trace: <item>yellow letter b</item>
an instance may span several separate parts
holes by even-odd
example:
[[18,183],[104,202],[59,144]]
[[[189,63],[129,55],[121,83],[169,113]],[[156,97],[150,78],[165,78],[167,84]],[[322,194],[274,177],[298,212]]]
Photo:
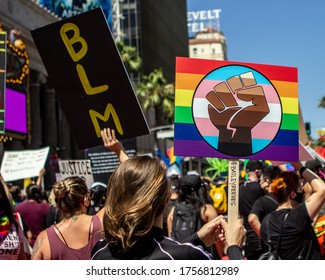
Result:
[[[66,23],[61,27],[60,32],[61,37],[70,55],[74,62],[76,62],[83,58],[86,54],[88,48],[87,43],[84,38],[80,36],[80,32],[78,26],[72,23]],[[74,43],[75,44],[80,42],[81,46],[81,47],[79,51],[77,53],[73,47]],[[68,38],[67,33],[67,32],[72,31],[74,32],[72,38]]]

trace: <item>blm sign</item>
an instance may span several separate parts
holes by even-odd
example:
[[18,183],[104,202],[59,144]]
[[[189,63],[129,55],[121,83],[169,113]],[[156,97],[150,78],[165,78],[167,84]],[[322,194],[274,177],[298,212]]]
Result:
[[100,131],[106,127],[115,129],[118,140],[128,139],[137,136],[149,134],[149,129],[130,81],[115,44],[101,7],[30,31],[49,76],[53,83],[54,88],[67,119],[75,139],[80,149],[84,149],[97,146],[102,144]]

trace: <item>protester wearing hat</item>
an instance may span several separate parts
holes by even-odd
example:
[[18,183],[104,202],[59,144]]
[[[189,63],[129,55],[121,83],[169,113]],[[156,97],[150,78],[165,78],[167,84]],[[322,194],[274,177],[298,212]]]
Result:
[[92,185],[90,190],[91,194],[91,201],[90,206],[88,210],[88,214],[90,215],[94,215],[98,213],[103,207],[105,203],[106,199],[107,186],[104,183],[100,182],[94,182]]
[[[198,213],[195,223],[196,225],[195,232],[203,225],[212,220],[218,216],[216,209],[210,203],[209,196],[203,182],[199,176],[194,174],[186,175],[180,178],[179,183],[179,189],[180,187],[179,195],[177,201],[175,205],[171,210],[168,216],[167,222],[168,230],[168,236],[169,236],[181,242],[184,241],[179,239],[177,232],[172,231],[177,229],[173,226],[175,214],[174,213],[178,212],[179,205],[183,204],[188,206],[188,212],[192,207],[196,208],[196,213]],[[209,248],[210,252],[212,252],[215,258],[222,257],[222,248],[216,244]]]
[[315,160],[310,160],[306,161],[305,165],[306,167],[307,168],[311,170],[315,173],[324,181],[325,181],[325,175],[322,164],[318,159],[313,159]]

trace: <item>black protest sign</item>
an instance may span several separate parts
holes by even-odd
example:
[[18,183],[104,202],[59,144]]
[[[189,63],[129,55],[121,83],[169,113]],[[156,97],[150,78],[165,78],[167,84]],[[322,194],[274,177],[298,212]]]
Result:
[[[101,182],[107,184],[108,180],[111,175],[119,165],[120,163],[115,153],[109,150],[102,145],[90,148],[85,150],[85,157],[91,160],[91,168],[93,176],[95,182]],[[121,141],[125,150],[126,154],[130,157],[134,156],[137,152],[136,143],[136,139],[134,138]]]
[[115,44],[104,15],[100,7],[91,11],[47,25],[31,31],[32,36],[39,52],[45,67],[52,82],[75,139],[80,149],[85,149],[102,144],[100,130],[107,127],[114,129],[119,140],[127,139],[138,136],[149,134],[149,129],[130,81]]

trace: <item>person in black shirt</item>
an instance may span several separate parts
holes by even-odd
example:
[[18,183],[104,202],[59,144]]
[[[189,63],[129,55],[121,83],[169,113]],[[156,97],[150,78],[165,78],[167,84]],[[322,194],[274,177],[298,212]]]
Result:
[[320,249],[312,224],[313,220],[318,214],[325,201],[325,184],[322,179],[310,170],[304,167],[299,163],[291,163],[300,174],[309,184],[313,192],[308,199],[296,206],[296,202],[294,200],[297,196],[297,191],[300,186],[300,177],[294,172],[284,171],[278,174],[273,181],[271,186],[271,190],[279,204],[277,210],[269,214],[264,219],[261,226],[262,247],[267,247],[267,233],[269,232],[273,248],[276,248],[279,241],[280,232],[282,232],[280,246],[277,250],[280,258],[285,260],[304,259],[311,259],[315,260],[320,259]]
[[97,243],[92,250],[92,260],[99,260],[107,259],[112,260],[142,259],[161,260],[175,259],[182,260],[190,259],[197,260],[211,260],[211,255],[200,246],[195,246],[195,241],[208,246],[212,244],[220,237],[224,241],[223,233],[231,248],[229,258],[241,259],[240,247],[245,231],[240,223],[229,226],[223,220],[224,231],[222,231],[221,221],[224,217],[220,216],[208,223],[192,236],[192,243],[180,243],[163,235],[163,211],[171,195],[171,189],[166,174],[166,168],[160,160],[149,156],[135,156],[128,158],[118,141],[113,130],[105,129],[102,133],[104,146],[116,152],[121,163],[109,179],[107,200],[103,209],[103,224],[105,239]]
[[110,177],[108,185],[108,192],[103,219],[103,225],[105,237],[105,241],[97,245],[101,249],[94,248],[92,255],[92,259],[109,259],[113,260],[124,259],[177,259],[181,260],[188,259],[211,259],[210,254],[206,252],[201,248],[188,244],[181,244],[164,236],[162,227],[163,225],[163,211],[171,195],[171,188],[167,179],[165,167],[159,159],[144,155],[145,156],[134,156],[123,162]]
[[259,182],[262,189],[266,190],[267,194],[257,199],[254,203],[248,218],[248,221],[251,227],[260,238],[260,229],[261,223],[265,216],[269,213],[273,211],[278,207],[278,203],[275,199],[273,195],[270,191],[270,187],[275,175],[281,171],[278,167],[274,166],[267,166],[262,170],[260,180]]
[[263,162],[256,160],[249,160],[246,166],[246,170],[248,174],[248,180],[243,183],[239,188],[239,211],[244,220],[244,226],[247,231],[246,237],[246,241],[244,247],[245,256],[248,259],[256,259],[260,256],[261,252],[261,248],[260,239],[251,227],[248,221],[248,217],[253,205],[256,200],[264,195],[264,191],[261,187],[259,183],[260,176],[262,168],[265,166]]

